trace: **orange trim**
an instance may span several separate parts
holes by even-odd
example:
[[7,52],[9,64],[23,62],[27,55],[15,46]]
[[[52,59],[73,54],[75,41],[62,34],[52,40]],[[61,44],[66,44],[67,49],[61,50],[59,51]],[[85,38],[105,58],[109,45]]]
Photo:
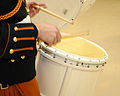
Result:
[[16,14],[19,10],[22,4],[22,0],[18,0],[18,2],[15,8],[10,12],[4,15],[0,16],[0,20],[4,20],[9,18]]
[[35,40],[35,37],[26,37],[22,38],[17,38],[17,41],[24,40]]
[[34,30],[34,27],[21,27],[23,28],[18,28],[17,31],[24,30]]
[[10,34],[10,25],[8,23],[8,31],[9,29],[8,35],[8,39],[4,50],[2,56],[1,54],[0,59],[5,53],[9,42]]
[[26,48],[16,49],[12,49],[14,50],[14,52],[27,50],[33,50],[33,47],[28,47]]

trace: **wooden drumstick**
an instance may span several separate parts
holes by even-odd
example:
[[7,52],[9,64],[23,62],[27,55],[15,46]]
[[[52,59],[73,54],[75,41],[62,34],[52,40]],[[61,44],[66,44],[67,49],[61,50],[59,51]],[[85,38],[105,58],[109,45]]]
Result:
[[50,15],[62,20],[71,24],[73,24],[73,21],[68,20],[63,17],[60,16],[44,8],[39,6],[40,5],[31,5],[36,8],[40,8],[41,10],[42,11]]
[[[87,31],[82,33],[76,34],[72,34],[61,32],[62,39],[66,39],[74,37],[80,37],[85,35],[89,35],[89,31],[88,33]],[[42,42],[44,42],[39,39],[37,42],[39,44]],[[46,44],[46,46],[47,46],[47,45]],[[39,47],[38,46],[38,48],[39,48]]]
[[[79,37],[87,35],[89,35],[89,32],[87,31],[85,32],[84,32],[76,34],[72,34],[61,32],[62,39],[65,39],[75,37]],[[39,38],[38,42],[41,43],[42,42]]]
[[65,39],[75,37],[79,37],[87,35],[89,35],[89,32],[85,31],[87,32],[78,33],[76,34],[72,34],[61,32],[62,39]]

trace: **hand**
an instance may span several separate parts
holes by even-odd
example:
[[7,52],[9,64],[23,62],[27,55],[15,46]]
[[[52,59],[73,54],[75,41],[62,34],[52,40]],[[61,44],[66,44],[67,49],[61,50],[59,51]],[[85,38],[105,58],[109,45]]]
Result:
[[47,8],[47,6],[45,4],[37,3],[34,1],[32,2],[28,2],[27,5],[28,9],[29,7],[29,11],[30,17],[34,17],[40,10],[40,8],[36,8],[32,6],[35,5],[39,5],[40,7]]
[[38,38],[44,42],[49,46],[55,45],[57,43],[61,41],[61,35],[57,27],[53,25],[45,24],[35,24],[38,30]]

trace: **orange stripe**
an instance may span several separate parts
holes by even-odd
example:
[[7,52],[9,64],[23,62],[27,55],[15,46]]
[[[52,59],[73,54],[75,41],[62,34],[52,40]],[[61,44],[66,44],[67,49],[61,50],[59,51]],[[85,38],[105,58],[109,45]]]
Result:
[[8,35],[8,39],[5,47],[3,53],[0,57],[1,58],[5,53],[9,42],[10,34],[10,25],[8,23],[8,32],[9,30]]
[[4,20],[9,18],[16,14],[19,10],[21,6],[22,2],[22,0],[18,0],[18,2],[15,8],[10,12],[4,15],[0,16],[0,20]]
[[23,40],[35,40],[35,37],[27,37],[23,38],[17,38],[18,41]]
[[33,47],[28,47],[26,48],[16,49],[12,49],[14,50],[14,52],[27,50],[33,50]]
[[34,30],[34,27],[21,27],[23,28],[18,28],[17,32],[18,31],[23,30]]

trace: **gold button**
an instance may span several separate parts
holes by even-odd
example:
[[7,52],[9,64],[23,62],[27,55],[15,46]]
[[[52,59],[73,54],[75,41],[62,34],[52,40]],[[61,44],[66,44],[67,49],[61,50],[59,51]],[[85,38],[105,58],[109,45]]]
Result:
[[21,59],[25,59],[25,56],[21,56]]
[[15,62],[15,59],[11,59],[11,62]]
[[14,37],[13,40],[15,42],[17,42],[17,37]]
[[18,29],[17,25],[16,27],[15,25],[14,30],[17,31]]
[[14,50],[12,49],[10,49],[10,54],[13,54],[14,52]]

